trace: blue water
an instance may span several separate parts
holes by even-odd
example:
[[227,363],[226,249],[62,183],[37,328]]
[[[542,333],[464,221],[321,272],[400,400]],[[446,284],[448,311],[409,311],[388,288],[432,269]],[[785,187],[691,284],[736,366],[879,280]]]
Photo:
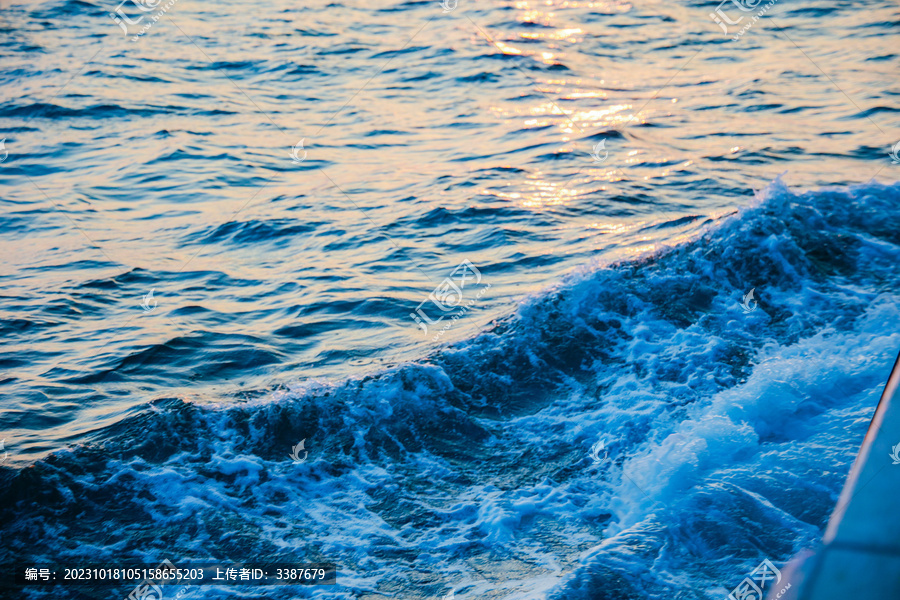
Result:
[[[734,42],[708,16],[717,5],[610,2],[463,3],[445,14],[438,2],[199,3],[179,0],[136,41],[122,33],[105,4],[74,0],[15,4],[3,7],[0,124],[7,157],[0,165],[0,394],[0,562],[329,561],[339,566],[334,588],[189,588],[183,598],[429,598],[589,600],[722,598],[765,558],[780,565],[821,536],[900,345],[900,185],[888,152],[900,137],[896,54],[888,42],[897,7],[888,2],[815,6],[780,1]],[[463,290],[468,309],[423,331],[410,316],[444,280],[465,260],[481,279]],[[14,598],[111,598],[109,590],[30,591]],[[309,460],[296,464],[289,453],[303,439]],[[303,139],[305,159],[292,163],[290,149]]]

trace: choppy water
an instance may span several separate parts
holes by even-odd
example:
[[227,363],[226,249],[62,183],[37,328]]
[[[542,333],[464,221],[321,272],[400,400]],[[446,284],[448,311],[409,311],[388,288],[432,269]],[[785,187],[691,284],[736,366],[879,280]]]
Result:
[[[341,567],[337,589],[270,589],[269,598],[476,598],[718,598],[764,558],[782,562],[820,536],[900,344],[900,185],[887,151],[899,138],[895,3],[776,4],[735,42],[707,16],[717,4],[597,2],[463,2],[446,14],[438,3],[178,2],[142,36],[132,41],[108,15],[116,6],[76,1],[18,4],[3,7],[0,124],[8,156],[0,166],[0,331],[0,434],[9,453],[0,475],[1,560],[236,559],[332,560]],[[437,341],[409,316],[463,259],[479,269],[483,296]],[[236,589],[202,588],[188,598],[238,598]],[[303,438],[311,459],[296,466],[287,454]],[[601,440],[610,461],[595,464],[588,453]],[[746,314],[739,303],[751,288],[759,305]],[[306,158],[295,165],[290,149],[302,139]],[[155,310],[140,307],[152,288]]]

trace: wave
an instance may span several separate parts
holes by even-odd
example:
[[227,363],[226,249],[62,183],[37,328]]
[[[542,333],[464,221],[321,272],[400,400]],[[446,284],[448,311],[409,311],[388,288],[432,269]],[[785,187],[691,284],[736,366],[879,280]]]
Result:
[[[479,597],[572,599],[711,598],[727,594],[763,557],[779,563],[819,537],[860,442],[900,342],[900,230],[900,184],[875,184],[794,193],[776,179],[746,209],[708,226],[698,238],[633,261],[586,265],[550,289],[523,299],[518,309],[473,338],[443,348],[422,360],[343,381],[282,382],[281,389],[235,405],[192,402],[185,398],[157,398],[140,413],[95,433],[82,445],[56,454],[24,470],[3,470],[0,512],[4,540],[0,561],[69,562],[215,560],[329,561],[339,564],[337,588],[289,590],[293,597],[348,598],[375,590],[401,597]],[[190,589],[185,598],[237,598],[237,588]],[[303,439],[309,459],[296,465],[288,454]]]

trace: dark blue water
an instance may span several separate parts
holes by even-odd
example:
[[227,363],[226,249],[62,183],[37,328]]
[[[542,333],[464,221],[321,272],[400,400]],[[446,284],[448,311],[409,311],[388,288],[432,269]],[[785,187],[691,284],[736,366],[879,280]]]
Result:
[[[339,565],[337,588],[271,588],[262,598],[588,598],[722,598],[765,557],[779,564],[820,537],[899,347],[900,186],[888,152],[898,140],[897,55],[888,42],[897,8],[888,2],[815,6],[778,2],[735,42],[708,17],[717,5],[608,2],[464,3],[445,13],[439,3],[201,3],[179,0],[154,22],[160,3],[125,34],[109,15],[117,7],[78,1],[13,4],[2,9],[0,134],[7,154],[0,166],[0,394],[0,484],[1,562],[26,557],[34,562],[204,560],[332,561]],[[208,587],[187,590],[185,598],[261,597],[257,591]],[[296,465],[289,453],[303,439],[309,460]],[[474,279],[462,284],[455,269],[465,261]],[[25,597],[70,597],[56,590]]]

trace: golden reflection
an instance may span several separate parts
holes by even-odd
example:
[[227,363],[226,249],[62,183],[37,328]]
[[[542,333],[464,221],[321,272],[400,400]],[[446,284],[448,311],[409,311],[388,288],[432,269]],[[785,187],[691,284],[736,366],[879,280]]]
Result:
[[588,229],[592,229],[602,234],[619,234],[628,232],[645,226],[649,222],[645,221],[640,221],[632,223],[617,223],[611,222],[597,223],[593,223],[587,226]]
[[538,23],[544,25],[551,25],[551,20],[554,16],[554,14],[535,10],[528,10],[519,17],[519,21],[529,23]]
[[562,29],[549,32],[527,32],[519,33],[520,37],[525,39],[534,40],[542,39],[573,42],[578,41],[571,38],[585,33],[581,28],[572,28],[570,29]]
[[609,13],[614,12],[629,12],[633,7],[631,3],[620,1],[590,1],[583,2],[562,0],[557,3],[552,0],[546,0],[545,3],[548,6],[555,6],[560,9],[584,7]]
[[521,55],[524,53],[522,51],[515,48],[496,39],[493,44],[503,53],[509,55]]
[[545,114],[549,113],[554,114],[565,114],[561,110],[555,103],[551,102],[547,102],[539,105],[535,107],[528,109],[531,114]]
[[646,244],[648,245],[639,246],[625,249],[624,252],[628,254],[635,255],[642,255],[655,252],[658,248],[658,244]]
[[[618,129],[645,122],[630,103],[609,104],[609,93],[600,87],[605,85],[604,80],[559,77],[537,81],[536,89],[547,98],[527,107],[511,103],[490,105],[489,110],[500,118],[522,122],[521,130],[552,128],[551,138],[558,138],[564,148],[556,152],[563,155],[575,153],[576,149],[568,147],[575,140],[581,140],[586,134]],[[564,7],[589,6],[611,14],[629,10],[631,5],[615,0],[605,2],[567,2],[563,0],[514,0],[517,22],[543,25],[547,29],[533,28],[518,32],[504,42],[484,35],[496,49],[506,55],[526,56],[549,65],[566,59],[565,49],[586,39],[589,31],[569,23],[558,23],[562,18],[555,12]],[[549,180],[546,174],[531,174],[524,181],[510,182],[503,190],[487,189],[481,192],[529,209],[571,205],[574,198],[585,194],[605,191],[604,185],[630,179],[618,168],[594,166],[575,178],[562,176]],[[640,162],[636,151],[630,151],[625,164]],[[595,224],[589,228],[607,232],[603,227],[620,227],[612,224]],[[521,39],[522,48],[511,45]],[[588,104],[583,108],[574,108],[573,104]],[[564,101],[587,101],[559,105]]]
[[520,206],[526,208],[543,208],[553,206],[567,205],[572,198],[578,195],[578,190],[565,187],[565,182],[559,182],[540,179],[530,179],[522,183],[526,189],[522,192],[509,192],[501,190],[482,190],[482,193],[504,199],[514,201]]
[[544,127],[556,124],[564,134],[570,134],[574,132],[572,126],[573,122],[582,134],[585,130],[601,128],[609,129],[630,124],[638,124],[644,122],[642,118],[625,112],[633,107],[629,104],[620,104],[600,109],[576,111],[568,113],[563,112],[556,102],[544,102],[535,106],[529,107],[518,107],[490,106],[490,110],[504,118],[528,115],[533,117],[548,116],[558,117],[565,116],[563,120],[556,118],[528,118],[523,121],[524,128]]
[[574,100],[586,98],[595,98],[604,99],[608,97],[608,93],[598,90],[589,90],[587,91],[576,91],[570,92],[563,96],[564,99],[569,100]]
[[[614,170],[605,170],[595,169],[594,174],[582,179],[579,185],[570,178],[564,178],[554,181],[543,179],[541,174],[530,175],[522,182],[509,184],[506,189],[500,189],[482,188],[479,193],[501,199],[510,201],[523,208],[538,209],[556,206],[568,206],[572,200],[586,193],[593,193],[604,192],[607,188],[600,182],[612,182],[621,179]],[[509,191],[512,187],[517,191]]]

